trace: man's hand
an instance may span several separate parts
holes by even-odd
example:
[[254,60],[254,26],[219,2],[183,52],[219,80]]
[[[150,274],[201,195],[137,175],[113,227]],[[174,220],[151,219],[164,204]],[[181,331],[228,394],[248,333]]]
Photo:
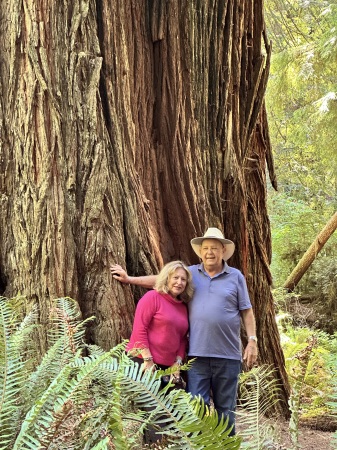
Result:
[[256,342],[252,340],[250,340],[246,346],[243,358],[246,364],[248,369],[252,368],[252,366],[256,363],[258,351]]
[[111,273],[115,279],[123,283],[129,283],[129,277],[127,273],[121,266],[117,264],[113,264],[110,268]]

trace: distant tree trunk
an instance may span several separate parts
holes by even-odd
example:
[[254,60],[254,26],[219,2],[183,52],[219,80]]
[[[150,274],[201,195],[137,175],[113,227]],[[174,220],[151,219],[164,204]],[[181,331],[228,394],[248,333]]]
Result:
[[[126,266],[130,274],[154,273],[168,260],[180,258],[189,263],[197,262],[188,241],[203,233],[208,226],[218,226],[235,242],[237,250],[230,262],[241,269],[246,275],[257,318],[261,363],[275,364],[283,389],[281,396],[285,406],[289,391],[275,318],[270,286],[270,229],[266,209],[265,161],[275,184],[263,99],[268,76],[270,49],[264,34],[263,3],[250,0],[167,0],[66,0],[59,2],[52,0],[10,0],[0,4],[1,173],[0,178],[1,214],[0,221],[0,277],[4,295],[13,296],[20,292],[39,305],[41,324],[45,323],[52,298],[65,295],[78,299],[84,316],[95,314],[96,320],[90,331],[90,339],[107,348],[130,335],[134,309],[134,291],[110,278],[109,267],[113,261]],[[44,335],[41,331],[41,350],[44,346]]]
[[289,291],[293,291],[301,279],[325,244],[337,228],[337,211],[330,219],[324,227],[317,236],[313,242],[303,256],[287,279],[283,287]]

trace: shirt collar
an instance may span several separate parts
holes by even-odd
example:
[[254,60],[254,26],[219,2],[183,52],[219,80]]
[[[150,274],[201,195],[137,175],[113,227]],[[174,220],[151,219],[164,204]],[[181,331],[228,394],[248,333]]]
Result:
[[[224,263],[222,270],[216,276],[220,274],[226,273],[230,273],[230,267],[225,260]],[[204,273],[206,273],[205,269],[204,268],[204,264],[202,263],[201,262],[198,266],[198,270]]]

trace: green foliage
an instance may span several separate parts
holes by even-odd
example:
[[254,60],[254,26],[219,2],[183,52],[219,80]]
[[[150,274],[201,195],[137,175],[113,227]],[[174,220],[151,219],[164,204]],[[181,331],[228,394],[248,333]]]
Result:
[[331,362],[331,355],[337,355],[337,334],[331,335],[319,330],[313,330],[307,327],[293,327],[291,323],[291,316],[283,315],[282,323],[280,325],[280,330],[282,346],[285,358],[286,367],[292,389],[292,395],[290,401],[290,408],[292,412],[291,429],[297,431],[300,417],[331,414],[331,409],[327,406],[332,395],[335,369]]
[[[299,448],[299,422],[311,419],[326,418],[337,413],[337,404],[330,400],[336,398],[336,378],[337,332],[332,335],[318,329],[313,329],[306,326],[294,326],[294,320],[291,312],[294,307],[298,307],[297,301],[299,296],[282,289],[276,289],[273,294],[278,312],[277,319],[285,361],[291,387],[291,396],[289,400],[289,405],[291,412],[291,417],[289,428],[292,440],[292,450]],[[303,317],[303,323],[307,322]]]
[[[337,209],[337,153],[336,149],[337,87],[337,0],[318,1],[312,0],[265,0],[267,29],[274,49],[266,99],[270,134],[279,189],[277,193],[269,191],[268,199],[272,233],[273,251],[271,268],[275,287],[280,288],[322,228]],[[332,333],[336,328],[337,310],[337,233],[330,238],[298,285],[296,293],[289,296],[280,289],[275,290],[274,297],[278,301],[281,338],[292,389],[290,404],[292,415],[290,427],[294,448],[298,448],[298,426],[300,418],[318,415],[328,415],[336,411],[335,403],[336,387],[333,376],[336,372],[336,364],[331,364],[331,356],[337,353],[337,336],[310,329],[306,325],[308,318],[314,326],[323,326]],[[310,306],[304,306],[295,300],[298,293],[311,301]],[[304,326],[295,328],[293,324],[301,321]]]
[[312,336],[310,340],[304,348],[296,353],[295,356],[297,363],[293,369],[291,376],[292,376],[292,392],[289,401],[289,406],[292,414],[290,419],[289,428],[294,450],[296,450],[300,447],[298,439],[299,433],[299,422],[302,391],[306,383],[307,374],[310,373],[309,363],[311,359],[313,349],[317,346],[317,338]]
[[0,310],[0,435],[4,444],[8,445],[9,449],[12,442],[12,437],[15,430],[15,424],[19,419],[23,400],[21,394],[25,386],[26,380],[26,370],[28,366],[26,361],[22,359],[21,355],[26,349],[26,340],[34,325],[34,321],[36,318],[36,310],[32,311],[17,327],[15,312],[4,303]]
[[334,144],[336,137],[335,127],[337,110],[336,103],[336,58],[331,58],[331,54],[336,54],[336,44],[337,32],[335,28],[337,17],[337,4],[335,0],[329,2],[297,1],[282,0],[284,1],[266,0],[266,15],[267,27],[275,48],[266,98],[268,107],[271,136],[276,155],[276,164],[280,166],[280,179],[282,184],[296,186],[305,195],[311,194],[317,203],[336,203],[337,152]]
[[[273,253],[271,267],[275,287],[279,287],[283,285],[286,279],[315,238],[330,218],[330,210],[323,211],[314,209],[310,202],[294,197],[288,192],[283,193],[270,193],[268,201],[269,215],[271,223],[273,246]],[[337,286],[336,265],[337,234],[335,233],[327,242],[317,257],[309,271],[303,278],[300,285],[302,289],[308,292],[312,291],[317,294],[321,292],[327,295],[331,289],[331,294],[330,298],[335,298],[334,293]],[[324,285],[324,292],[321,290]]]
[[[312,0],[265,0],[267,29],[274,48],[266,98],[270,136],[274,153],[274,159],[279,188],[279,194],[270,192],[269,199],[273,247],[272,271],[274,278],[274,287],[280,287],[318,233],[337,209],[337,152],[335,143],[337,138],[336,122],[337,118],[337,61],[336,57],[337,51],[337,0],[317,2]],[[322,273],[325,267],[330,266],[337,260],[337,236],[333,236],[327,243],[312,267],[309,273],[302,279],[300,288],[307,293],[312,291],[315,297],[327,276],[327,272]],[[329,279],[327,290],[332,286]]]
[[239,383],[240,403],[242,410],[236,413],[240,420],[240,423],[243,428],[239,434],[243,439],[242,448],[249,450],[257,450],[267,448],[273,441],[275,431],[270,425],[266,417],[267,413],[278,400],[278,387],[276,378],[274,376],[274,370],[266,366],[261,366],[241,374]]
[[[336,352],[337,348],[337,335],[333,338],[323,333],[319,332],[307,336],[307,341],[299,344],[300,349],[293,355],[292,360],[296,360],[295,364],[292,364],[291,370],[292,392],[289,402],[290,409],[292,413],[289,427],[293,445],[292,450],[296,450],[301,448],[298,438],[299,436],[299,421],[301,416],[333,415],[337,415],[337,403],[326,401],[332,398],[336,398],[336,386],[335,375],[337,368]],[[308,330],[304,330],[302,334],[302,338],[306,335]],[[315,411],[315,401],[319,406]],[[334,356],[332,359],[330,351],[334,352]],[[305,409],[310,412],[305,415]],[[310,402],[309,407],[305,406]]]
[[[335,376],[334,375],[332,383],[333,389],[330,401],[329,400],[328,405],[331,409],[335,418],[337,415],[337,377]],[[335,353],[335,354],[331,356],[330,361],[331,367],[334,374],[336,374],[337,372],[337,353]],[[337,429],[334,434],[334,440],[335,448],[337,448]]]
[[[160,432],[164,435],[166,448],[187,449],[221,449],[234,450],[240,447],[239,437],[229,437],[223,419],[219,422],[216,413],[209,411],[201,401],[180,390],[160,390],[159,373],[141,372],[138,365],[126,357],[124,343],[106,352],[96,346],[86,346],[83,340],[86,321],[81,321],[77,303],[68,298],[58,299],[54,310],[49,337],[50,347],[38,365],[27,364],[27,358],[37,361],[30,353],[21,351],[32,337],[33,313],[21,323],[15,310],[5,298],[0,298],[0,374],[0,420],[1,450],[35,450],[47,448],[51,450],[126,449],[138,449],[141,445],[141,435],[148,425],[156,426],[161,423]],[[153,409],[144,412],[144,406]]]

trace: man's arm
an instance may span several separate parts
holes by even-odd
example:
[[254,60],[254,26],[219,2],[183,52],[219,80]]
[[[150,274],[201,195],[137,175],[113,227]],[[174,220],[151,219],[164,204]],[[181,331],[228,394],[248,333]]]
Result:
[[117,264],[113,264],[110,268],[111,273],[115,279],[123,283],[129,283],[127,284],[137,285],[146,288],[153,288],[155,284],[157,276],[155,275],[154,275],[135,277],[128,276],[127,272],[119,265]]
[[245,349],[243,358],[249,368],[251,368],[255,363],[257,359],[257,355],[258,351],[257,346],[257,342],[248,338],[251,336],[256,336],[256,327],[254,314],[252,308],[241,310],[240,312],[247,335],[248,339],[248,343]]

